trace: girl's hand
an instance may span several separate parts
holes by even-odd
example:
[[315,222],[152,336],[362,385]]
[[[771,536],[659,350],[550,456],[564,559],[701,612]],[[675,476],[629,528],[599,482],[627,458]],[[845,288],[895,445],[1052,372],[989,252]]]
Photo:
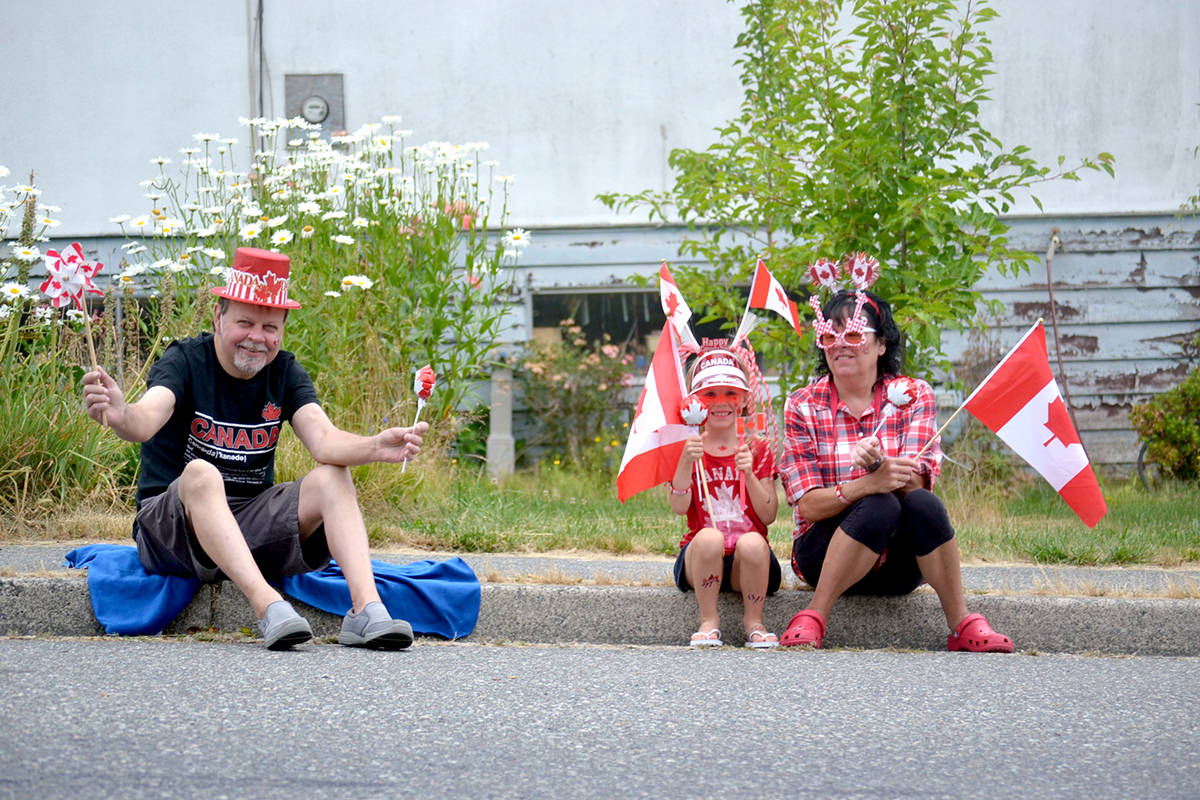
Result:
[[703,456],[703,444],[700,434],[686,438],[685,442],[685,446],[681,455],[681,461],[687,461],[689,466],[694,463],[701,460]]
[[743,443],[737,449],[735,453],[735,463],[736,469],[746,474],[748,477],[752,475],[754,460],[748,444]]

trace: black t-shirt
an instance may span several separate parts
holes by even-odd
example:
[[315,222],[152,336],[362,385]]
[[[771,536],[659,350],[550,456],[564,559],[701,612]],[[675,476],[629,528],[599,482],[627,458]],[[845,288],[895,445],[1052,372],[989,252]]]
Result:
[[319,400],[309,374],[297,363],[293,354],[283,350],[255,376],[245,381],[231,376],[219,365],[211,332],[199,336],[173,342],[150,370],[147,387],[164,386],[175,395],[175,409],[166,424],[141,447],[141,465],[137,497],[137,504],[164,491],[190,460],[199,458],[215,465],[224,477],[226,493],[231,496],[253,497],[274,483],[274,455],[283,422],[291,420],[296,409]]

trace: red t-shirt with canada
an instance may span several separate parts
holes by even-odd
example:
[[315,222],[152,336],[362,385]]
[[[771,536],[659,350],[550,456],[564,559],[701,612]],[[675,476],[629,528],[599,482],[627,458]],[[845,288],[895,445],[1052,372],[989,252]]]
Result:
[[[694,466],[691,475],[691,501],[687,513],[688,531],[680,542],[681,549],[703,528],[712,526],[724,534],[726,554],[732,553],[736,542],[744,534],[754,530],[767,539],[767,528],[754,511],[748,491],[743,505],[740,474],[735,465],[735,455],[715,456],[705,453],[702,463],[711,499],[711,515],[709,503],[703,499],[703,486],[698,480]],[[766,477],[775,478],[777,470],[774,454],[765,440],[756,438],[749,441],[753,462],[752,473],[760,479]]]

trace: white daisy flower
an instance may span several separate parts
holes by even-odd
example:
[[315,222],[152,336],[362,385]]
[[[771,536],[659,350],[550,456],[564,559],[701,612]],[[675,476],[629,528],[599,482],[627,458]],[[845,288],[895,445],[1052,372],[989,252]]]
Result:
[[218,133],[197,133],[193,135],[193,139],[202,142],[210,142],[215,141],[221,137]]
[[495,178],[496,182],[503,184],[512,184],[515,180],[515,176],[511,175],[500,175]]
[[347,212],[339,210],[336,210],[327,212],[320,217],[324,221],[338,219],[342,219],[348,216]]
[[147,248],[143,245],[139,244],[134,244],[136,245],[128,250],[127,255],[134,255],[146,252]]
[[354,237],[342,234],[334,235],[330,238],[336,243],[346,245],[353,245],[355,241]]
[[69,320],[76,323],[82,322],[84,320],[85,316],[84,312],[77,308],[70,308],[66,311],[66,315]]
[[291,231],[284,229],[273,233],[270,238],[271,244],[277,246],[281,246],[287,244],[293,240],[293,234]]
[[198,237],[203,238],[214,235],[217,231],[217,225],[211,225],[206,227],[193,230],[193,234]]
[[6,166],[0,165],[0,178],[5,178],[10,174],[10,170]]
[[122,225],[127,222],[132,218],[129,214],[122,214],[117,216],[116,216],[109,219],[109,222],[115,224]]
[[528,232],[521,228],[515,228],[508,231],[502,240],[503,246],[507,249],[522,249],[530,243],[531,236]]
[[204,248],[200,251],[211,259],[223,259],[225,255],[224,251],[213,248]]
[[359,216],[354,218],[351,223],[352,226],[358,228],[364,228],[369,225],[368,221],[364,217]]
[[215,266],[209,269],[209,274],[215,276],[224,276],[226,272],[226,268],[219,266]]
[[46,214],[59,213],[63,210],[56,206],[38,203],[37,207],[40,212]]
[[311,225],[305,225],[301,228],[300,235],[302,239],[308,239],[312,238],[315,228]]
[[340,292],[331,290],[324,292],[324,296],[332,298],[338,298],[342,296]]
[[27,263],[32,263],[41,259],[42,255],[37,247],[30,245],[28,246],[17,243],[12,246],[13,257],[22,262]]
[[300,213],[311,214],[316,214],[320,213],[321,208],[319,204],[309,199],[298,204],[297,209]]
[[49,228],[57,227],[62,223],[58,220],[56,220],[49,217],[42,217],[39,222],[43,227]]
[[341,282],[342,288],[355,287],[365,290],[371,289],[374,283],[371,279],[364,275],[353,274],[344,276]]
[[0,321],[7,318],[14,312],[13,306],[9,305],[0,305]]
[[162,166],[173,162],[169,157],[162,156],[158,156],[150,159],[149,163]]
[[381,117],[381,121],[385,124],[392,125],[397,124],[401,122],[401,116],[396,114],[389,114]]
[[54,314],[53,309],[49,306],[39,306],[33,309],[32,316],[35,321],[43,325],[50,325]]
[[131,228],[135,230],[141,230],[146,231],[151,230],[153,226],[149,215],[141,215],[134,218],[129,222]]
[[173,263],[172,259],[168,258],[164,258],[154,262],[150,266],[151,269],[156,270],[162,269],[168,266]]
[[269,228],[275,228],[287,222],[289,216],[287,213],[280,216],[269,218],[266,222],[266,226]]
[[35,196],[39,196],[41,194],[41,190],[34,187],[34,186],[26,184],[21,184],[10,187],[12,191],[18,194],[22,194]]
[[27,286],[14,282],[9,282],[0,287],[0,298],[8,302],[12,302],[26,298],[30,295],[30,291]]
[[261,225],[252,223],[244,226],[239,230],[239,235],[243,240],[248,241],[254,239],[259,236],[262,231]]

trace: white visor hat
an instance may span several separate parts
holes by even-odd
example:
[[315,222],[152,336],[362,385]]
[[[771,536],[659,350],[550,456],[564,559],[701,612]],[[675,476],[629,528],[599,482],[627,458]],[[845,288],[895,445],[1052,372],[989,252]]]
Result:
[[692,393],[719,386],[736,388],[748,392],[749,388],[748,381],[740,359],[728,350],[712,350],[699,355],[692,373],[691,388]]

